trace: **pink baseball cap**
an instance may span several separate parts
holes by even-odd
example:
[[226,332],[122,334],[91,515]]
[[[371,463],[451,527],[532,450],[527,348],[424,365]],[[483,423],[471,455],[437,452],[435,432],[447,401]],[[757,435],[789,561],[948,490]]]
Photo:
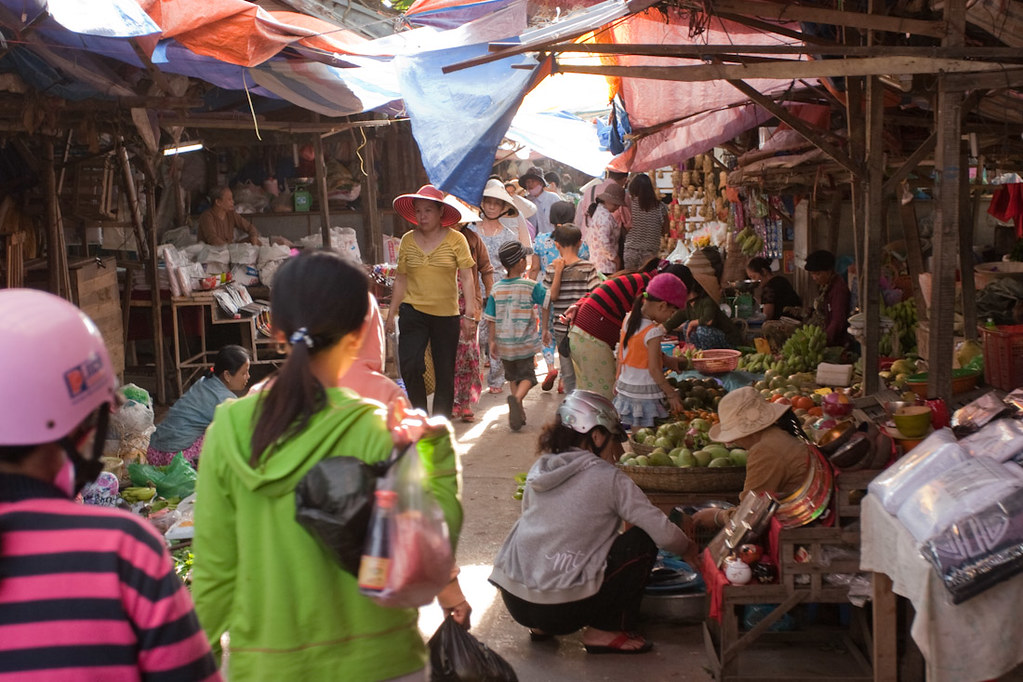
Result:
[[670,273],[660,273],[653,277],[647,285],[645,290],[647,294],[681,309],[686,306],[688,293],[687,288],[681,279]]

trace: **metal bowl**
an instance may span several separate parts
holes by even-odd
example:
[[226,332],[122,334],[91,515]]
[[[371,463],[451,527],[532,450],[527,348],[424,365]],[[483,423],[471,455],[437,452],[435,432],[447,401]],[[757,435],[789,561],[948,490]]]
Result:
[[873,456],[870,452],[870,440],[866,433],[858,432],[852,435],[849,440],[837,449],[834,453],[830,455],[829,460],[833,465],[841,469],[849,469],[864,463],[863,461],[868,455]]
[[822,452],[827,455],[832,455],[850,439],[855,429],[855,425],[850,421],[845,421],[839,423],[824,433],[819,439],[817,445]]

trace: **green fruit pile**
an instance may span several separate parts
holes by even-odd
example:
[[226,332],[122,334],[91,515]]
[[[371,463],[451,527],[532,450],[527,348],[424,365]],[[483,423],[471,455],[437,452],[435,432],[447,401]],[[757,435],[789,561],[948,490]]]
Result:
[[776,362],[771,368],[777,372],[785,375],[813,370],[823,361],[827,339],[824,331],[821,327],[814,325],[805,325],[800,327],[786,340],[781,353],[783,359]]
[[768,353],[752,353],[740,357],[738,364],[738,369],[747,371],[753,373],[762,373],[768,370],[776,361],[775,355]]
[[626,466],[653,466],[687,468],[692,467],[725,467],[746,466],[746,451],[738,448],[730,450],[720,443],[713,442],[708,434],[711,424],[706,420],[697,418],[688,422],[682,421],[662,425],[656,429],[648,428],[639,429],[632,437],[636,442],[655,448],[651,453],[644,455],[626,453],[619,462]]
[[734,237],[742,254],[751,257],[759,255],[763,251],[764,245],[764,240],[753,230],[747,226]]
[[690,410],[714,410],[726,392],[714,379],[685,379],[679,380],[669,379],[669,383],[676,387],[685,409]]
[[909,299],[888,307],[882,303],[881,310],[881,315],[890,318],[894,323],[893,329],[883,335],[879,344],[879,354],[883,356],[891,356],[894,351],[894,337],[899,339],[899,349],[903,354],[915,349],[917,344],[916,337],[916,331],[918,320],[916,305],[914,299]]

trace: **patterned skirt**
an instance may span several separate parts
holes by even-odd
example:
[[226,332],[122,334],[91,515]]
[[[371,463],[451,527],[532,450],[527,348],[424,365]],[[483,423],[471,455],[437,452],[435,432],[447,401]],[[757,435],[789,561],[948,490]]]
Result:
[[616,362],[613,351],[607,344],[587,332],[573,326],[569,332],[571,358],[576,377],[576,388],[598,393],[609,399],[613,399],[616,370]]
[[467,410],[473,411],[481,395],[482,387],[480,371],[480,352],[477,337],[478,323],[470,319],[462,318],[456,358],[454,382],[454,409],[456,415]]
[[149,464],[155,466],[165,466],[170,464],[174,456],[180,452],[193,467],[197,467],[199,457],[205,437],[203,433],[191,446],[183,450],[171,452],[163,451],[148,447],[146,455],[146,459]]

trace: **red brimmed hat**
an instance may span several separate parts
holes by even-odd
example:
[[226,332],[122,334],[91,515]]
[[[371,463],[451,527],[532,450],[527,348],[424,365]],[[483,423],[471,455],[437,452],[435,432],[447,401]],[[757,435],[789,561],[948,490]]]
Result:
[[413,204],[416,199],[422,199],[435,202],[441,205],[442,209],[441,225],[447,227],[457,224],[460,220],[459,211],[454,207],[444,202],[444,193],[431,184],[423,185],[416,193],[400,195],[393,200],[393,207],[396,212],[409,222],[417,225]]

